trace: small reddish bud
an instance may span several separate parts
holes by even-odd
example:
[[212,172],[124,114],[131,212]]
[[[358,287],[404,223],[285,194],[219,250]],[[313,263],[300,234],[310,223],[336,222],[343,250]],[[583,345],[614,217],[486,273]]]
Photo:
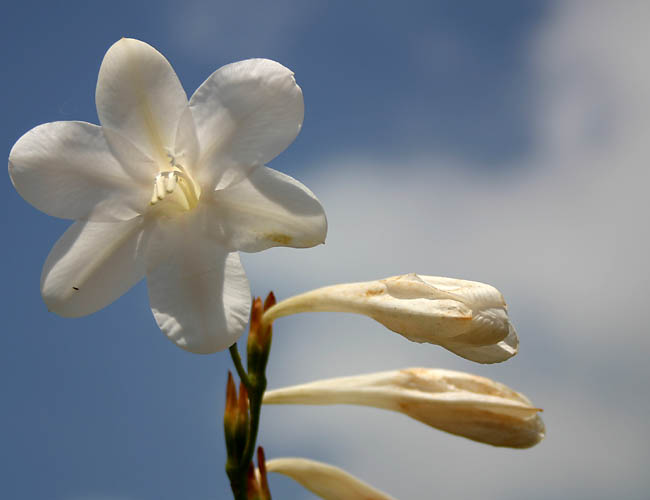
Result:
[[226,445],[229,456],[237,453],[236,435],[237,433],[237,396],[235,384],[232,375],[229,370],[226,391],[226,399],[224,413],[224,430]]
[[237,394],[236,389],[232,375],[232,374],[229,370],[228,375],[226,394],[226,398],[225,411],[224,413],[225,417],[234,417],[237,405]]
[[240,383],[239,393],[239,397],[235,404],[235,410],[236,418],[234,419],[233,430],[233,446],[236,451],[235,456],[240,457],[245,448],[249,431],[249,408],[248,393],[243,383]]
[[254,377],[263,375],[266,365],[270,348],[271,340],[271,331],[269,326],[264,325],[262,320],[264,308],[261,298],[254,299],[251,312],[250,329],[247,344],[247,360],[249,376]]
[[268,309],[276,304],[276,298],[273,292],[271,291],[270,291],[266,298],[266,299],[264,303],[264,312],[268,310]]
[[257,458],[259,474],[259,479],[261,492],[261,496],[262,500],[271,500],[270,490],[268,485],[266,464],[264,451],[263,447],[259,446],[257,450]]
[[261,331],[260,333],[263,308],[261,298],[257,297],[253,302],[251,310],[251,314],[249,328],[249,334],[247,342],[247,352],[250,353],[255,350],[260,350],[261,346]]
[[260,296],[254,299],[251,310],[250,329],[250,334],[256,333],[259,329],[261,322],[263,311],[263,307],[262,302]]
[[262,500],[262,498],[259,484],[255,469],[252,463],[250,463],[247,471],[246,486],[247,500]]
[[249,406],[248,393],[244,384],[240,382],[239,394],[239,398],[237,404],[238,413],[240,418],[244,415],[248,419],[248,412]]

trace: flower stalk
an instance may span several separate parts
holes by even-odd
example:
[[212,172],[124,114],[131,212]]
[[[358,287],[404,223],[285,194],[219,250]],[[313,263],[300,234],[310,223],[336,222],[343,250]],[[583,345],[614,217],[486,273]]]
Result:
[[[264,303],[258,298],[253,302],[247,344],[247,369],[244,368],[236,342],[228,349],[240,379],[239,397],[237,397],[234,381],[229,373],[226,394],[226,405],[224,413],[224,428],[228,457],[225,465],[235,500],[251,500],[256,499],[271,500],[265,476],[260,482],[250,472],[254,470],[252,462],[256,444],[263,396],[267,383],[265,372],[271,347],[272,333],[271,325],[262,325],[262,317],[264,310],[275,304],[275,297],[271,291]],[[264,454],[258,450],[258,466],[261,462],[260,470],[264,470]]]

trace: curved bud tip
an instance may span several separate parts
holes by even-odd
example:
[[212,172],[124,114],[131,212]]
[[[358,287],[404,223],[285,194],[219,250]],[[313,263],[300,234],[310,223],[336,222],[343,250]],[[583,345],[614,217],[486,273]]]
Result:
[[232,375],[232,373],[228,370],[228,375],[226,393],[226,398],[225,411],[224,413],[226,418],[232,418],[235,416],[237,407],[237,398],[236,387]]
[[267,475],[267,470],[264,450],[262,446],[259,446],[257,450],[257,457],[259,476],[259,482],[263,500],[270,500],[271,498]]
[[263,310],[263,305],[260,297],[256,297],[253,302],[251,309],[251,313],[249,330],[250,336],[258,335],[257,334],[259,330],[262,318]]
[[267,311],[268,309],[276,304],[276,298],[273,292],[274,291],[270,291],[266,298],[264,302],[264,311]]

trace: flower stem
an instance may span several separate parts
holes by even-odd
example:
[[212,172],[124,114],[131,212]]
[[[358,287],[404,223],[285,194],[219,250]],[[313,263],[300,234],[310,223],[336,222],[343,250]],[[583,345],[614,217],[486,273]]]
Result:
[[230,346],[229,351],[237,372],[242,382],[246,387],[249,392],[251,392],[251,385],[246,371],[243,366],[239,352],[238,348],[237,343]]
[[[263,395],[266,388],[266,377],[262,373],[260,378],[254,377],[255,382],[253,391],[249,391],[250,413],[250,422],[249,433],[245,449],[242,460],[242,463],[248,465],[251,461],[254,454],[259,425]],[[247,472],[245,468],[243,472]]]

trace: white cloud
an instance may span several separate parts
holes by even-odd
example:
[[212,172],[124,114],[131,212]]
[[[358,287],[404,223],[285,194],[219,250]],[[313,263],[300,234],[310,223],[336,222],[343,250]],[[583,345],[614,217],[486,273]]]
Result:
[[648,64],[650,5],[646,2],[561,2],[531,42],[531,69],[539,98],[532,117],[537,127],[537,144],[525,160],[491,177],[456,161],[428,151],[399,163],[380,164],[365,157],[332,159],[304,181],[319,195],[329,213],[330,231],[326,246],[303,252],[278,250],[244,258],[257,294],[274,287],[280,297],[314,287],[339,282],[372,279],[408,272],[446,275],[489,282],[503,291],[521,337],[522,351],[516,359],[496,367],[480,367],[453,358],[440,348],[411,344],[365,319],[323,314],[278,320],[270,380],[273,387],[322,377],[421,365],[455,368],[492,377],[524,392],[545,409],[548,439],[530,451],[497,450],[431,431],[398,415],[348,408],[275,408],[266,412],[263,433],[271,450],[320,453],[368,481],[401,498],[422,498],[423,490],[438,498],[466,498],[475,493],[483,498],[608,498],[613,495],[639,499],[650,485],[644,467],[650,458],[644,382],[650,374],[645,357],[650,345],[645,311],[650,289],[650,238],[648,185],[650,181],[650,68]]
[[290,0],[280,0],[256,2],[239,1],[235,2],[218,2],[207,0],[187,0],[180,7],[173,1],[168,6],[170,26],[170,34],[174,39],[174,43],[178,46],[190,57],[194,57],[198,60],[235,60],[252,57],[266,57],[287,50],[305,25],[305,21],[311,18],[319,12],[320,8],[315,2],[294,2]]

